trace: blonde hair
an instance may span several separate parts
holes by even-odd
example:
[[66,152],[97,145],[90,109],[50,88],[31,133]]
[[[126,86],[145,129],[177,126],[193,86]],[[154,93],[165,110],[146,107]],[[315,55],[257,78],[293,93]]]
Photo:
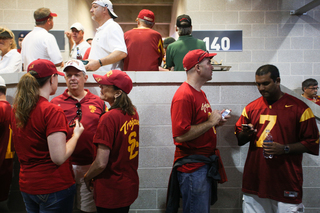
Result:
[[16,49],[17,47],[15,39],[15,36],[13,32],[9,29],[4,27],[0,27],[0,34],[4,32],[8,32],[12,38],[10,38],[12,41],[10,48],[12,49]]
[[50,76],[38,79],[33,76],[38,74],[34,71],[30,71],[30,72],[23,75],[20,80],[17,86],[16,96],[15,97],[13,105],[13,109],[15,116],[17,128],[21,128],[23,127],[27,124],[31,111],[33,110],[37,103],[39,99],[40,93],[39,89],[52,77]]

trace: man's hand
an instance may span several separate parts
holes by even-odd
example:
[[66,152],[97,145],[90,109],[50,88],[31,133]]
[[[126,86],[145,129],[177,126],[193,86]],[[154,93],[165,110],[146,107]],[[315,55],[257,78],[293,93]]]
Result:
[[263,148],[266,154],[269,155],[280,155],[284,154],[284,147],[286,147],[282,144],[280,144],[276,142],[265,142],[267,143],[263,143]]
[[[223,118],[221,119],[217,126],[222,126],[227,122],[227,118],[228,119],[232,116],[229,114],[227,115]],[[225,109],[220,112],[222,114],[225,110]],[[231,113],[231,110],[230,111]]]
[[68,39],[71,39],[72,33],[68,31],[66,31],[65,34]]
[[252,124],[251,123],[249,124],[242,124],[242,132],[248,136],[249,137],[253,134],[257,132],[257,129],[254,129]]
[[213,127],[219,124],[219,123],[222,119],[222,118],[221,114],[219,110],[213,110],[209,115],[208,120],[212,126]]
[[258,129],[254,129],[253,125],[251,123],[249,124],[242,124],[242,131],[237,135],[238,141],[238,145],[241,146],[245,144],[250,141],[251,136],[258,131],[256,130]]
[[88,190],[91,192],[93,189],[93,180],[92,179],[88,179],[86,173],[84,176],[84,181]]
[[85,67],[87,71],[95,71],[101,67],[101,66],[98,60],[90,59],[86,59],[89,61],[87,65]]

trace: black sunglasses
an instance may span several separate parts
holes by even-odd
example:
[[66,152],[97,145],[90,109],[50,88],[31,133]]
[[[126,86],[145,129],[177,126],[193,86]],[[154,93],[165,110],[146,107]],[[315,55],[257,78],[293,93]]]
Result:
[[75,121],[78,117],[78,120],[80,123],[82,116],[81,104],[79,102],[77,103],[76,104],[77,110],[76,115],[69,123],[69,127],[75,127],[76,124]]

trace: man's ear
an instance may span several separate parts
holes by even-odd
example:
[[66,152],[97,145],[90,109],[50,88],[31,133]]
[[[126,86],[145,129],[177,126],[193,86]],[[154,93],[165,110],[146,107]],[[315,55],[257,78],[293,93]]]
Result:
[[55,74],[52,74],[50,78],[50,84],[54,83],[53,82],[53,78]]

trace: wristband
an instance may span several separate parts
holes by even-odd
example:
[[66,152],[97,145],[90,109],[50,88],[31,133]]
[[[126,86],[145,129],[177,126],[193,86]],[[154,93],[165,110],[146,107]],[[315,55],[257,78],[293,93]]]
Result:
[[99,62],[102,67],[103,65],[100,59],[98,59]]

